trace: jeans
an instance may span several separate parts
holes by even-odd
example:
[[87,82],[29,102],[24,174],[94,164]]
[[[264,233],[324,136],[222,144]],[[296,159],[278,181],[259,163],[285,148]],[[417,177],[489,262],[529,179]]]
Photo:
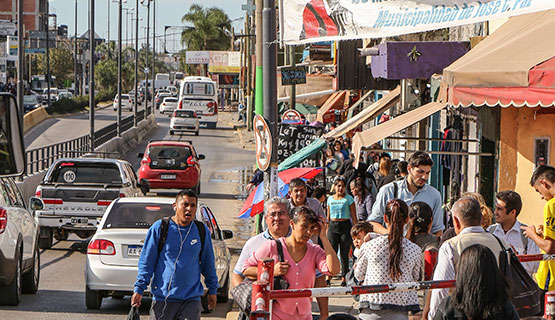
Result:
[[341,276],[344,277],[349,270],[349,252],[352,244],[352,240],[350,232],[352,226],[350,220],[344,221],[331,221],[329,225],[328,232],[328,238],[335,252],[339,254],[342,268],[341,272]]

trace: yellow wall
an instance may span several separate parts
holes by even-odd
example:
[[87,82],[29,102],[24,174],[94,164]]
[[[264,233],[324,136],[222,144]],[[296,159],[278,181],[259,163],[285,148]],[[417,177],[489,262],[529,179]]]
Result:
[[519,217],[520,221],[527,224],[542,224],[543,208],[545,203],[530,185],[529,182],[534,169],[534,137],[550,137],[550,165],[554,165],[555,149],[555,114],[543,114],[539,113],[541,107],[532,108],[524,107],[520,108],[510,107],[501,109],[501,122],[499,151],[499,191],[509,189],[514,190],[522,196],[523,207]]

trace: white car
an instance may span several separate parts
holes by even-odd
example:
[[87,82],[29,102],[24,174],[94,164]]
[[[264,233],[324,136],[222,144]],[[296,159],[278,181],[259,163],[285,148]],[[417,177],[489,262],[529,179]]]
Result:
[[171,136],[176,132],[195,132],[195,135],[199,136],[199,129],[200,123],[197,115],[194,110],[185,109],[183,110],[179,109],[174,111],[171,118],[170,123],[170,128],[169,132]]
[[162,114],[166,113],[170,113],[170,115],[177,109],[178,99],[175,97],[165,97],[160,105],[160,113]]
[[[0,201],[0,304],[18,305],[21,299],[21,293],[36,293],[39,285],[40,271],[40,254],[38,242],[39,234],[39,228],[38,223],[33,214],[28,211],[21,194],[12,178],[0,178],[0,185],[1,192]],[[35,198],[31,198],[29,207],[34,210],[41,210],[43,206],[42,200]]]
[[[130,112],[131,111],[133,110],[133,102],[129,94],[122,94],[121,106],[122,110],[126,108],[128,108]],[[118,106],[118,95],[116,95],[114,99],[113,106],[113,110],[116,111]]]
[[[100,309],[103,297],[111,296],[117,298],[132,294],[138,271],[138,263],[148,228],[155,222],[161,218],[174,215],[172,204],[176,201],[172,198],[150,197],[138,197],[134,198],[121,198],[115,201],[110,205],[102,219],[97,231],[88,244],[85,269],[85,297],[86,307],[90,309]],[[216,270],[220,287],[218,291],[218,300],[225,303],[228,297],[230,256],[229,250],[223,240],[233,238],[233,233],[228,230],[220,230],[212,211],[204,204],[199,204],[196,215],[196,219],[204,223],[210,231],[214,251]],[[203,303],[206,309],[206,299],[203,297]],[[149,287],[144,293],[149,294]]]

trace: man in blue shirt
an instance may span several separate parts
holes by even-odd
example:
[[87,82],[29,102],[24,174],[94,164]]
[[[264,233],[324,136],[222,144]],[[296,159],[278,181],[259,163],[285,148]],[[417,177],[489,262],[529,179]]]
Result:
[[413,202],[422,201],[428,204],[433,210],[433,220],[431,232],[441,237],[444,227],[444,215],[442,205],[441,195],[437,189],[427,184],[427,181],[433,165],[433,161],[427,153],[419,151],[412,154],[408,160],[408,175],[402,180],[392,182],[383,186],[379,191],[377,195],[376,200],[372,208],[372,212],[368,219],[372,224],[376,233],[384,234],[388,233],[383,224],[383,218],[387,202],[395,198],[402,199],[408,206]]
[[148,231],[139,261],[137,280],[134,285],[134,293],[131,300],[131,306],[140,306],[143,293],[150,282],[153,299],[150,314],[150,319],[182,319],[195,320],[200,319],[202,308],[200,298],[205,292],[200,278],[201,272],[205,279],[205,283],[208,288],[208,309],[212,310],[216,304],[216,296],[218,285],[213,248],[209,231],[205,225],[204,241],[201,241],[199,231],[194,223],[198,199],[196,194],[191,189],[179,192],[173,206],[176,214],[169,220],[167,237],[163,249],[159,252],[158,244],[161,238],[162,228],[162,220],[155,222]]

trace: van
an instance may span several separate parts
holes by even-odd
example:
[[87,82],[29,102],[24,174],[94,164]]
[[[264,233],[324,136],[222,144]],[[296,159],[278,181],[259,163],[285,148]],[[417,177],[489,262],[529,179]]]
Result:
[[218,119],[217,87],[216,83],[207,77],[194,76],[192,77],[185,77],[181,82],[179,90],[179,98],[178,109],[185,109],[194,110],[199,118],[200,124],[204,124],[209,128],[216,128]]

